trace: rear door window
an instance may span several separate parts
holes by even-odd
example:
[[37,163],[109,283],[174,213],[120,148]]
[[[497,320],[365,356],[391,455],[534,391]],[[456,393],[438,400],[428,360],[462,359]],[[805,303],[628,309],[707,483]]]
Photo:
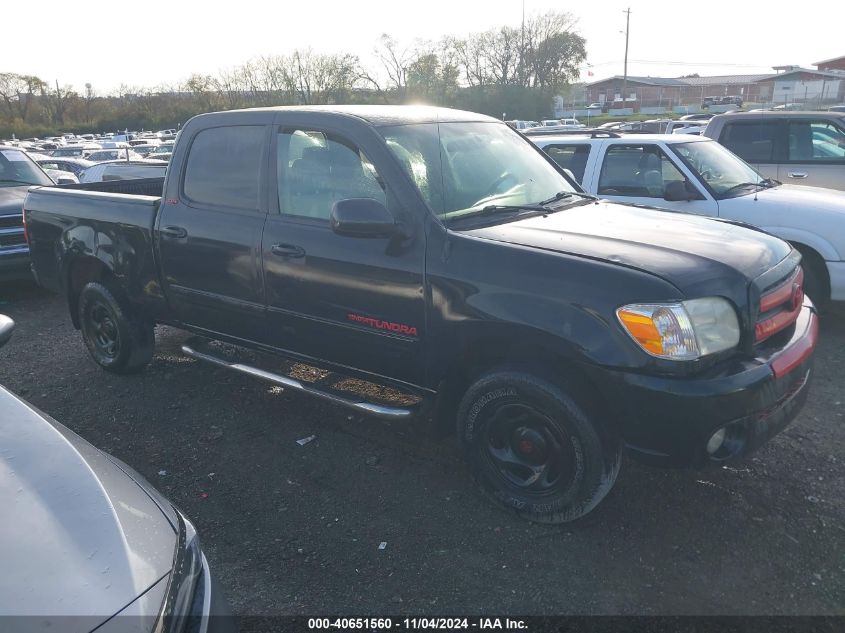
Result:
[[750,122],[741,122],[727,123],[720,139],[720,143],[749,163],[770,163],[775,162],[775,156],[778,134],[782,127],[780,123],[775,121],[765,122]]
[[845,132],[840,128],[831,122],[815,120],[817,121],[790,121],[788,125],[788,161],[793,162],[845,162]]
[[265,126],[228,126],[204,129],[195,136],[189,150],[186,165],[183,188],[185,196],[194,204],[238,209],[259,210],[259,186],[265,142]]

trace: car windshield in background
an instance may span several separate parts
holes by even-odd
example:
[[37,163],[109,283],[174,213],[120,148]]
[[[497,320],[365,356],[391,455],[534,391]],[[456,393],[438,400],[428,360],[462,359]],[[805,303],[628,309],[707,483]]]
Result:
[[51,179],[22,151],[15,149],[0,149],[0,187],[5,187],[21,185],[53,185]]
[[53,151],[51,155],[58,157],[78,157],[82,156],[83,152],[83,148],[60,148]]
[[386,127],[380,130],[388,146],[408,173],[433,212],[447,223],[491,206],[533,206],[543,201],[555,199],[559,193],[576,191],[564,177],[529,143],[503,123],[431,123]]
[[718,143],[709,141],[702,141],[667,145],[677,156],[710,187],[716,198],[733,197],[750,193],[762,187],[771,186],[772,182],[762,175],[741,159]]

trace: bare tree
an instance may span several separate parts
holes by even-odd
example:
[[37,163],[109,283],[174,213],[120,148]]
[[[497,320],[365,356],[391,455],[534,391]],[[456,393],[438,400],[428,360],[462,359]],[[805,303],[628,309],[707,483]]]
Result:
[[72,100],[78,99],[78,95],[73,89],[71,85],[60,86],[59,81],[55,81],[55,90],[49,89],[46,84],[42,84],[41,89],[41,96],[46,109],[53,123],[57,125],[63,125],[65,122],[65,115]]
[[579,67],[586,57],[586,41],[574,31],[576,20],[571,14],[552,11],[531,17],[526,24],[525,35],[527,66],[530,70],[528,87],[552,87],[577,77]]
[[335,103],[344,99],[355,86],[361,75],[359,59],[355,56],[347,54],[326,55],[316,54],[309,49],[301,51],[295,51],[291,59],[292,63],[291,76],[301,103],[308,105],[315,104]]
[[490,76],[484,51],[485,40],[482,34],[472,34],[465,38],[445,38],[443,47],[451,50],[454,57],[463,72],[465,84],[470,87],[480,87],[490,82]]
[[479,42],[485,67],[489,70],[493,82],[499,85],[508,85],[517,83],[518,78],[517,74],[520,67],[520,30],[509,27],[503,27],[482,33]]
[[407,73],[409,65],[414,61],[415,53],[410,49],[402,46],[392,37],[385,33],[381,35],[375,49],[375,53],[388,77],[388,86],[396,91],[399,102],[404,100],[407,83]]

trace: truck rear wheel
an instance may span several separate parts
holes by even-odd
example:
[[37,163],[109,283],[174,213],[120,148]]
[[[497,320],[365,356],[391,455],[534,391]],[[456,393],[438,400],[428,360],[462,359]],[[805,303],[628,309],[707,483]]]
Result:
[[530,374],[519,371],[497,371],[485,375],[470,387],[460,403],[458,414],[458,430],[467,460],[483,493],[499,505],[535,522],[560,523],[571,521],[589,513],[610,491],[620,470],[621,448],[619,442],[601,437],[587,408],[581,405],[563,388]]
[[127,302],[123,301],[119,292],[102,283],[92,282],[84,286],[79,297],[79,319],[83,339],[93,359],[104,369],[113,373],[126,374],[140,371],[149,363],[153,355],[155,343],[154,324],[133,314]]

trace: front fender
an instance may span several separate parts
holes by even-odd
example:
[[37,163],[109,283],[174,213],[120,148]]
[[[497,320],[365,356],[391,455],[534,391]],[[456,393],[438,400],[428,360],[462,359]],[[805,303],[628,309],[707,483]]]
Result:
[[800,243],[814,249],[825,261],[841,261],[843,257],[829,241],[815,233],[801,229],[792,227],[768,226],[763,225],[758,227],[765,231],[792,243]]

